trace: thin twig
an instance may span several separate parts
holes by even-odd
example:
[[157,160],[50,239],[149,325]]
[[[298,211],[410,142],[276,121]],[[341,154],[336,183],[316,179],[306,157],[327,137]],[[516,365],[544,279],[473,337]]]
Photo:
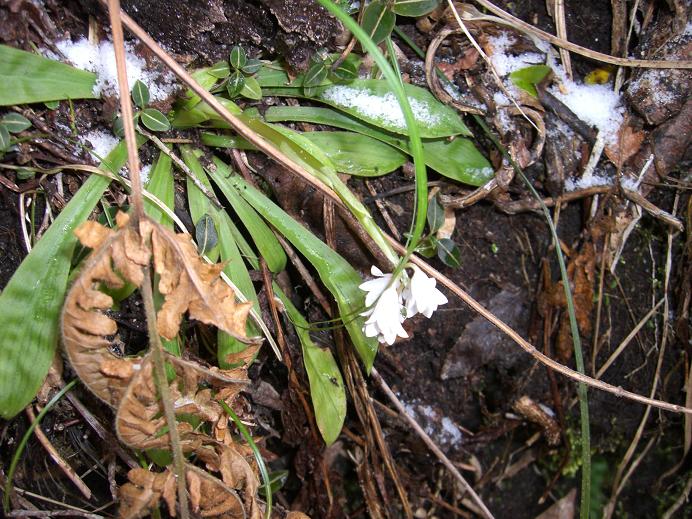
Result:
[[[637,68],[687,69],[692,68],[692,61],[688,60],[671,61],[653,60],[641,60],[615,57],[585,48],[541,30],[515,17],[491,3],[489,0],[474,0],[479,4],[502,19],[510,22],[512,26],[521,30],[535,35],[559,47],[564,48],[577,54],[603,62],[626,67]],[[479,16],[471,15],[470,20],[484,20],[495,18],[482,15],[479,12]]]
[[636,325],[614,351],[601,368],[596,373],[596,377],[594,378],[600,379],[606,371],[613,363],[622,352],[648,321],[654,316],[658,309],[663,303],[665,299],[660,299]]
[[160,150],[162,152],[168,156],[176,165],[211,202],[219,209],[223,209],[223,206],[214,193],[207,188],[195,175],[185,163],[168,147],[156,136],[139,127],[138,132],[139,132],[155,144]]
[[[86,499],[91,499],[92,493],[90,489],[58,452],[54,445],[53,445],[39,426],[34,429],[34,434],[53,460],[80,491]],[[35,423],[36,417],[30,405],[25,411],[31,423]]]
[[[189,514],[184,459],[173,403],[171,399],[163,356],[163,349],[156,324],[156,310],[153,296],[151,271],[148,266],[143,269],[144,277],[141,287],[141,293],[144,306],[150,344],[153,357],[155,383],[163,408],[168,430],[173,458],[174,471],[177,487],[179,509],[181,519],[189,519]],[[120,100],[128,158],[132,189],[131,201],[133,208],[134,217],[130,224],[137,230],[140,222],[145,216],[138,153],[131,101],[127,78],[125,48],[121,20],[120,0],[108,0],[108,7],[114,44]]]
[[487,518],[494,519],[493,515],[488,509],[480,497],[462,475],[456,467],[440,449],[430,437],[410,415],[406,411],[402,403],[397,397],[375,368],[372,368],[371,375],[375,382],[397,409],[402,417],[406,419],[409,424],[426,445],[450,472],[453,476],[469,494],[475,503],[482,511]]

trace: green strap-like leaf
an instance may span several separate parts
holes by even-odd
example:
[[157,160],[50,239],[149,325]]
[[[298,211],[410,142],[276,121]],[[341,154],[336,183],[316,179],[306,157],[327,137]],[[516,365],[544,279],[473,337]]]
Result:
[[212,178],[219,187],[248,231],[252,240],[262,256],[265,260],[270,271],[276,273],[284,271],[287,261],[286,254],[271,230],[263,220],[259,218],[255,210],[250,204],[225,182],[219,182],[219,176],[229,177],[233,174],[230,168],[220,160],[214,158],[214,163],[217,168],[218,175],[210,174]]
[[[174,210],[174,198],[175,194],[174,181],[172,170],[172,159],[166,154],[160,153],[154,165],[152,166],[149,179],[146,185],[146,190],[158,198],[170,209]],[[173,230],[173,220],[156,205],[152,202],[145,198],[144,205],[146,214],[154,220],[166,227]]]
[[[77,240],[73,233],[77,226],[86,220],[110,183],[110,178],[92,174],[86,181],[21,264],[0,295],[0,400],[0,417],[10,418],[17,414],[31,401],[42,384],[53,358],[58,342],[59,317],[67,287],[67,281],[73,253]],[[121,142],[108,156],[102,167],[107,163],[110,171],[116,174],[125,163],[127,154],[125,145]]]
[[318,428],[326,444],[331,445],[338,437],[342,429],[346,414],[346,396],[342,377],[333,355],[329,349],[316,346],[310,336],[308,323],[278,286],[274,284],[274,292],[282,302],[287,313],[294,326],[302,347],[303,359],[310,386],[310,392]]
[[[425,163],[443,176],[457,181],[476,186],[482,185],[492,178],[494,172],[488,160],[483,156],[469,139],[458,137],[451,142],[446,139],[424,140],[423,144]],[[291,121],[299,121],[327,125],[355,132],[369,136],[409,153],[408,143],[398,135],[383,130],[373,125],[365,123],[355,118],[329,108],[317,107],[270,107],[265,113],[265,118],[268,122]]]
[[210,172],[210,176],[225,193],[234,190],[281,233],[313,265],[325,287],[331,292],[337,303],[341,318],[368,372],[372,367],[378,346],[377,339],[365,337],[362,330],[365,319],[359,315],[364,309],[364,293],[358,288],[363,279],[347,261],[260,192],[242,180],[239,176],[229,173],[229,168],[215,157],[216,171]]
[[0,106],[32,103],[68,99],[97,98],[93,91],[96,80],[96,75],[44,57],[0,44]]
[[333,163],[337,171],[357,176],[372,177],[380,176],[391,172],[399,168],[406,162],[407,158],[405,154],[395,148],[368,136],[351,132],[325,131],[315,131],[311,132],[305,132],[301,135],[322,150]]

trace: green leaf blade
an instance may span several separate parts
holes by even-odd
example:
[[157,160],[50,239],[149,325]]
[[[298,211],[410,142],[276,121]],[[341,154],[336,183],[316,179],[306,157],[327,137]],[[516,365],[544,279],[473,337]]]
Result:
[[141,111],[141,121],[149,130],[158,132],[170,130],[171,126],[170,122],[163,113],[156,109],[148,108]]
[[275,293],[282,301],[287,314],[293,323],[302,347],[303,359],[310,386],[310,392],[318,428],[326,444],[331,445],[338,438],[344,423],[346,415],[346,395],[342,377],[333,355],[329,349],[323,349],[316,346],[310,337],[308,323],[288,298],[275,284],[274,287]]
[[379,44],[390,35],[396,22],[396,15],[392,12],[387,3],[381,0],[373,0],[365,10],[361,24],[363,29],[371,38],[375,44]]
[[[0,316],[0,416],[7,419],[16,415],[32,400],[42,383],[52,361],[58,342],[60,313],[67,287],[67,281],[73,253],[77,240],[73,233],[77,226],[85,221],[111,182],[109,178],[97,175],[91,175],[24,260],[0,295],[0,307],[4,309]],[[108,156],[101,167],[116,174],[125,163],[127,155],[125,144],[121,142]]]
[[10,133],[18,133],[31,127],[32,123],[26,118],[20,114],[16,113],[7,113],[0,121],[0,125],[5,126]]
[[393,12],[399,15],[410,17],[419,17],[429,13],[435,9],[440,4],[440,0],[396,0],[392,8]]
[[377,177],[391,172],[399,168],[406,162],[407,158],[405,154],[395,148],[368,136],[349,132],[339,132],[315,131],[302,133],[304,137],[317,146],[321,148],[334,165],[337,171],[363,177]]
[[93,99],[98,97],[94,92],[96,77],[94,73],[83,71],[62,63],[4,45],[0,45],[0,75],[2,82],[0,89],[0,106],[23,104],[69,99]]
[[150,93],[148,88],[141,80],[136,80],[132,88],[132,98],[134,102],[140,109],[144,109],[149,103],[150,99]]

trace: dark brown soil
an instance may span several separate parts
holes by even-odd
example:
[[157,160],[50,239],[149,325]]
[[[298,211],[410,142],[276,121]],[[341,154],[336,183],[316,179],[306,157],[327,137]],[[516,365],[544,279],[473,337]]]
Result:
[[[534,518],[579,485],[579,415],[574,382],[553,374],[510,341],[487,330],[472,310],[448,292],[449,302],[429,320],[419,316],[407,328],[412,338],[382,349],[375,366],[451,460],[459,465],[497,518]],[[123,0],[123,7],[159,41],[189,64],[207,65],[225,57],[234,44],[243,44],[252,55],[268,58],[281,57],[295,70],[304,70],[312,53],[320,47],[333,48],[342,27],[309,0],[187,0],[178,2]],[[431,263],[482,303],[510,321],[517,331],[540,349],[554,350],[554,341],[544,345],[541,274],[549,266],[552,284],[558,281],[559,273],[546,221],[538,213],[506,214],[487,201],[457,212],[454,239],[461,249],[461,267],[453,270],[435,258]],[[361,449],[352,437],[364,436],[357,414],[351,408],[346,422],[347,432],[327,451],[309,438],[308,420],[288,384],[285,367],[264,352],[250,372],[255,383],[246,400],[263,436],[271,468],[291,473],[278,499],[282,507],[303,509],[314,518],[369,517],[353,460]],[[667,248],[667,227],[646,215],[629,238],[616,274],[606,276],[599,336],[606,337],[595,359],[599,367],[661,296]],[[15,478],[15,484],[36,494],[80,507],[109,503],[108,472],[113,469],[118,484],[126,471],[66,402],[41,426],[79,474],[93,468],[86,482],[98,495],[87,504],[52,464],[34,438]],[[637,453],[651,440],[652,445],[619,497],[615,517],[657,517],[678,498],[689,475],[689,461],[663,478],[683,457],[683,417],[652,410]],[[398,418],[376,406],[382,429],[417,517],[458,517],[439,500],[464,509],[460,490],[417,436]],[[596,390],[588,391],[592,440],[595,517],[610,496],[612,480],[644,413],[644,407]],[[88,13],[105,22],[103,11],[91,1],[49,0],[43,9],[21,7],[22,2],[0,3],[0,29],[11,26],[0,41],[25,48],[45,44],[27,21],[49,17],[57,34],[84,35]],[[644,395],[650,393],[663,331],[660,318],[642,330],[604,376],[604,381]],[[568,35],[574,43],[609,54],[611,14],[609,2],[566,2]],[[0,288],[4,287],[25,254],[18,222],[17,194],[0,185]],[[682,405],[690,351],[671,327],[656,394],[657,398]],[[576,255],[590,239],[589,203],[576,201],[561,209],[558,232],[565,246]],[[517,415],[513,405],[522,395],[558,411],[562,439],[558,445],[549,445],[539,426]],[[677,235],[672,246],[671,319],[676,321],[685,292],[684,235]],[[23,414],[10,422],[0,422],[0,483],[27,422]],[[506,7],[516,15],[552,33],[555,28],[542,0],[519,0]],[[326,319],[295,271],[282,280],[313,321]],[[104,125],[114,108],[77,103],[80,124]],[[394,219],[398,229],[408,229],[414,199],[410,192],[386,197],[386,201],[405,210]],[[337,242],[348,259],[364,271],[371,262],[338,230]],[[411,184],[411,179],[400,172],[371,181],[378,194]],[[648,199],[665,211],[673,211],[675,190],[657,185]],[[378,490],[389,497],[390,517],[402,517],[393,484],[378,480]],[[80,398],[104,423],[109,423],[109,411],[81,391]],[[335,501],[329,513],[321,472],[322,462],[328,469]],[[592,374],[592,332],[582,337],[587,374]],[[306,192],[293,189],[280,203],[302,208]],[[572,55],[576,76],[583,76],[597,65]],[[409,23],[404,29],[422,44],[431,38]],[[541,163],[526,172],[534,181],[546,178],[545,166]],[[288,332],[299,376],[304,379],[295,338]],[[325,235],[320,221],[300,213],[318,235]],[[370,195],[361,181],[352,179],[350,185],[365,198]],[[525,191],[517,179],[509,191],[516,198]],[[677,208],[688,207],[689,191],[682,192]],[[383,394],[370,387],[372,398],[388,406]],[[477,139],[487,156],[493,155],[491,144]],[[379,224],[386,226],[373,202],[369,205]],[[414,82],[421,63],[410,64]],[[136,307],[122,309],[125,322]],[[98,513],[116,514],[113,504]],[[670,16],[663,1],[656,11]],[[123,194],[113,193],[113,201],[123,201]],[[325,333],[323,343],[331,345],[331,337]],[[271,182],[272,170],[261,176]],[[673,173],[685,165],[672,165]]]

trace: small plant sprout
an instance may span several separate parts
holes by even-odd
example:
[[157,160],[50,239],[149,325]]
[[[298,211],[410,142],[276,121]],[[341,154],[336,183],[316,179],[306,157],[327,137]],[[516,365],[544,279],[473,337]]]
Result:
[[[160,132],[170,130],[171,125],[167,117],[160,111],[154,108],[147,107],[150,101],[151,96],[148,88],[142,81],[137,80],[134,84],[131,90],[131,94],[133,102],[139,110],[135,112],[134,116],[135,124],[141,122],[149,131]],[[114,120],[113,131],[118,137],[124,137],[124,129],[122,116],[119,116]]]
[[215,93],[226,92],[231,99],[241,96],[249,99],[258,100],[262,98],[262,90],[257,79],[253,76],[261,69],[262,63],[259,59],[252,58],[248,58],[244,49],[239,46],[233,46],[228,60],[222,60],[213,65],[207,72],[214,77],[222,81],[210,91]]
[[436,280],[428,276],[414,264],[407,264],[413,273],[410,278],[405,269],[399,274],[385,274],[378,268],[373,266],[370,271],[375,278],[360,285],[360,289],[367,292],[365,303],[369,310],[360,315],[368,317],[363,329],[366,336],[371,337],[378,337],[379,342],[385,342],[390,345],[394,343],[397,337],[405,338],[409,337],[402,325],[406,318],[410,318],[420,313],[429,318],[439,306],[448,302],[446,296],[435,287]]

